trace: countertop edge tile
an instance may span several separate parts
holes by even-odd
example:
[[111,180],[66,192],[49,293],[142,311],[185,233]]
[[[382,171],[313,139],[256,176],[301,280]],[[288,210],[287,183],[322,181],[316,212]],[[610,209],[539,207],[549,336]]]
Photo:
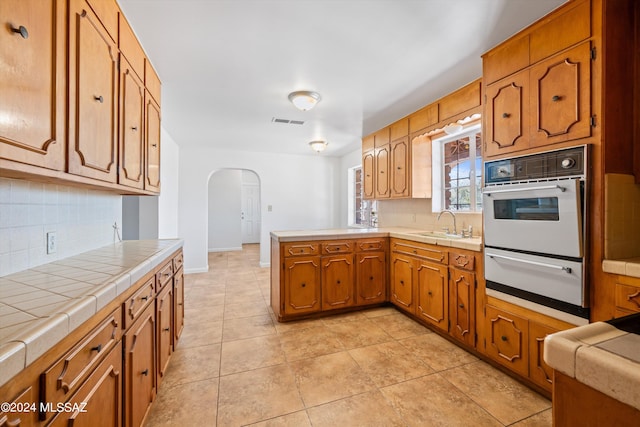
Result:
[[69,315],[69,332],[73,331],[83,323],[97,313],[97,298],[92,295],[86,295],[75,300],[69,306],[62,309],[60,313]]
[[14,340],[23,342],[26,346],[26,357],[25,366],[29,365],[69,334],[69,316],[65,313],[59,313],[47,318],[45,322],[41,322],[36,324],[31,328],[15,336]]
[[611,397],[640,410],[640,370],[637,363],[597,347],[590,346],[581,348],[576,353],[576,379],[581,382]]
[[543,358],[548,365],[572,378],[575,378],[575,356],[578,350],[583,344],[569,336],[560,332],[555,334],[549,335],[545,338],[543,352],[544,350]]
[[0,366],[3,366],[0,370],[0,384],[4,384],[25,368],[26,364],[26,347],[25,343],[17,341],[12,341],[0,344]]

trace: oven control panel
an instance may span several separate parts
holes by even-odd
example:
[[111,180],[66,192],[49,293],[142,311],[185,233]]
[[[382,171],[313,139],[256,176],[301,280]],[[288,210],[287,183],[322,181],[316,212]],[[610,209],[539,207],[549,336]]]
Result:
[[556,178],[561,177],[584,177],[585,173],[585,157],[586,146],[580,146],[566,149],[517,157],[485,162],[485,182],[486,184]]

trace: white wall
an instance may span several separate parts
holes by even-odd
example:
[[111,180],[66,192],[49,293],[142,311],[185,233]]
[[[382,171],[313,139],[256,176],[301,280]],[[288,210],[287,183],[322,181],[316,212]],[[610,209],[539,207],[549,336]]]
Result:
[[179,170],[180,148],[167,131],[163,127],[161,130],[161,191],[157,201],[158,205],[158,238],[174,238],[181,237],[178,232],[179,190]]
[[209,180],[208,193],[208,251],[240,250],[242,246],[241,231],[241,200],[242,170],[236,170],[223,169],[214,173]]
[[[316,229],[337,227],[340,223],[339,214],[340,159],[314,155],[304,156],[181,147],[180,155],[179,206],[179,234],[184,240],[185,272],[207,272],[208,216],[208,183],[211,173],[221,169],[248,169],[256,172],[260,179],[261,187],[261,215],[262,221],[260,245],[261,265],[268,265],[270,254],[270,232],[276,230]],[[268,205],[273,209],[268,212]]]
[[[0,277],[110,244],[114,242],[114,223],[122,227],[122,197],[111,193],[52,184],[45,184],[20,180],[0,178]],[[46,232],[56,232],[57,250],[55,254],[46,254]]]

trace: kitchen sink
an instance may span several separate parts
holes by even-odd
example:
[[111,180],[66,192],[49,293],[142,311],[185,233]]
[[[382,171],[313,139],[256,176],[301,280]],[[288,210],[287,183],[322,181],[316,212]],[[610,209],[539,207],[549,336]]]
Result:
[[460,239],[463,237],[460,235],[455,234],[440,232],[420,232],[418,233],[412,233],[414,234],[422,236],[437,238],[450,239]]

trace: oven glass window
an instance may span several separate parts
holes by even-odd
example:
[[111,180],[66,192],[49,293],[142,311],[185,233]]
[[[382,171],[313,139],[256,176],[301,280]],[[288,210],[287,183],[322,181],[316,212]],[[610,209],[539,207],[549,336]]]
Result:
[[515,220],[557,221],[559,221],[558,197],[546,197],[544,198],[523,198],[503,200],[494,200],[494,215],[495,219]]

